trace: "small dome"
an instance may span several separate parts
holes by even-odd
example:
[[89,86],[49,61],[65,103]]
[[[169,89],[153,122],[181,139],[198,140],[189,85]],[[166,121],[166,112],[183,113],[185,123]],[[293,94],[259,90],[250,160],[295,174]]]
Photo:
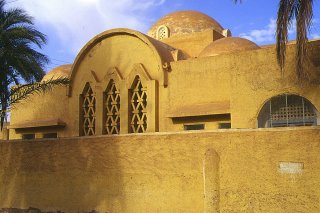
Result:
[[223,31],[223,27],[219,23],[209,16],[203,13],[195,11],[187,10],[185,11],[178,11],[167,15],[161,18],[152,26],[148,32],[148,35],[154,38],[158,39],[157,33],[162,27],[168,31],[166,32],[164,31],[165,35],[168,37],[184,34],[189,34],[195,32],[201,32],[210,29],[212,29],[220,33]]
[[72,64],[65,64],[67,65],[62,65],[55,68],[50,71],[43,77],[42,82],[45,81],[51,80],[52,79],[56,79],[60,77],[69,77],[71,70]]
[[222,38],[215,41],[208,45],[199,55],[199,57],[205,57],[218,55],[228,53],[238,52],[242,51],[259,49],[260,48],[258,45],[251,41],[243,38],[235,37],[225,37],[227,38]]

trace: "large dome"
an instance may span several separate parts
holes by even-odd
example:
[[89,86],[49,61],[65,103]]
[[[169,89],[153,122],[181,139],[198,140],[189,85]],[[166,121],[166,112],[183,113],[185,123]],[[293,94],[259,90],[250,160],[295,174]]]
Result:
[[44,81],[48,81],[48,80],[60,78],[69,77],[71,70],[72,64],[65,64],[67,65],[62,65],[55,68],[50,71],[43,77],[42,82]]
[[208,45],[199,55],[199,57],[205,57],[218,55],[228,53],[238,52],[242,51],[259,49],[260,48],[258,45],[251,41],[243,38],[235,37],[225,37],[227,38],[222,38],[215,41]]
[[219,23],[209,16],[203,13],[195,11],[188,10],[184,11],[178,11],[167,15],[161,18],[152,26],[148,32],[148,35],[154,38],[157,38],[157,32],[161,26],[167,27],[169,32],[170,36],[175,36],[183,34],[187,34],[195,32],[201,32],[210,29],[212,29],[220,33],[223,31],[223,27]]

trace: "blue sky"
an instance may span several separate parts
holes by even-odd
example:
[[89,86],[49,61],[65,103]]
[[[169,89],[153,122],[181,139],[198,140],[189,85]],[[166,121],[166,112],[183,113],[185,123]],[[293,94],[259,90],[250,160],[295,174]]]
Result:
[[[242,4],[235,4],[230,0],[120,0],[8,0],[10,7],[20,7],[24,9],[35,18],[36,27],[42,32],[47,35],[48,43],[41,51],[48,55],[51,61],[47,67],[47,71],[61,64],[72,63],[80,49],[95,35],[106,30],[119,27],[131,28],[146,33],[149,27],[161,17],[171,12],[178,10],[196,10],[207,14],[219,22],[223,27],[231,30],[233,35],[247,38],[255,42],[260,45],[274,43],[275,22],[278,4],[278,0],[243,0]],[[311,39],[320,37],[320,17],[318,12],[319,4],[316,0],[315,8],[314,23],[311,31],[309,37]],[[294,39],[295,32],[294,27],[290,32],[290,39]]]

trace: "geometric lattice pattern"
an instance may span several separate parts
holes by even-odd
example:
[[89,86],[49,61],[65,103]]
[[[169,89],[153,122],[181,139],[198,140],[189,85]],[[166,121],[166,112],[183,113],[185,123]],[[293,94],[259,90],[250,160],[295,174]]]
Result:
[[133,89],[131,89],[131,103],[130,110],[131,114],[130,116],[131,120],[130,131],[133,133],[141,133],[146,132],[147,128],[147,95],[146,91],[147,91],[146,87],[143,87],[141,80],[139,76],[137,76],[135,80],[135,84],[133,85]]
[[82,119],[81,117],[82,124],[81,129],[82,127],[82,135],[87,136],[95,135],[95,131],[96,111],[96,101],[92,88],[91,88],[89,83],[87,83],[83,91],[82,96],[82,113],[81,111]]
[[110,80],[109,84],[104,94],[104,101],[105,99],[104,108],[105,112],[104,123],[104,133],[107,134],[119,134],[120,132],[120,95],[119,91],[116,86],[114,81]]
[[273,121],[278,120],[286,120],[288,116],[288,120],[305,119],[311,119],[316,117],[317,116],[315,112],[311,111],[309,107],[304,106],[300,105],[287,105],[289,106],[280,107],[276,112],[272,112],[271,117],[271,118]]
[[165,39],[163,38],[168,38],[169,36],[169,31],[167,27],[165,26],[160,26],[157,31],[157,39],[160,40]]
[[316,125],[317,117],[316,111],[310,102],[306,99],[300,96],[294,95],[283,95],[281,96],[275,97],[270,100],[270,116],[269,120],[270,126],[299,126],[312,125]]

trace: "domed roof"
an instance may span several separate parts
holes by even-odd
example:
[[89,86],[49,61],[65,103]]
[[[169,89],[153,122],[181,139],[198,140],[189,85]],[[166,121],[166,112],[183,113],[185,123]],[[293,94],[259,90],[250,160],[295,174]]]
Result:
[[189,10],[183,11],[177,11],[167,15],[161,18],[152,26],[148,32],[148,35],[154,38],[157,38],[157,31],[159,27],[163,26],[167,27],[170,35],[169,37],[184,34],[189,34],[189,33],[205,31],[205,30],[212,29],[220,33],[223,31],[223,27],[219,23],[209,16],[203,13],[195,11]]
[[42,82],[45,81],[51,80],[52,79],[56,79],[60,77],[69,77],[71,70],[72,64],[64,64],[66,65],[62,65],[55,68],[50,71],[43,77]]
[[261,48],[256,44],[253,42],[243,38],[235,37],[225,37],[227,38],[222,38],[215,41],[208,45],[199,55],[199,57],[205,57],[218,55],[226,53],[241,52],[239,51],[253,50]]

